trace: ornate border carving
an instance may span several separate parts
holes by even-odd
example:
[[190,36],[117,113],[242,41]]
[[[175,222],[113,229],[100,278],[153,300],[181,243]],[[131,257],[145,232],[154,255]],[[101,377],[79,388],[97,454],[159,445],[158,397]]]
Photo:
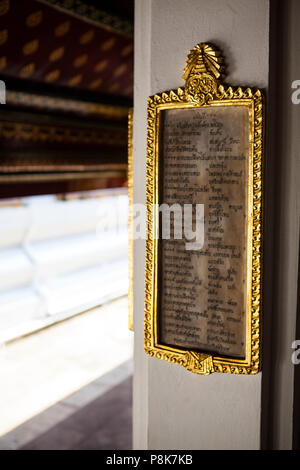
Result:
[[[189,53],[184,75],[186,82],[185,87],[157,94],[148,98],[147,131],[147,165],[146,174],[147,226],[145,284],[145,305],[144,338],[145,350],[148,355],[180,365],[192,372],[205,375],[215,372],[241,374],[257,374],[261,367],[261,327],[262,249],[263,146],[263,133],[264,121],[262,92],[258,89],[225,87],[221,82],[224,72],[224,62],[219,50],[211,44],[200,43]],[[159,111],[163,109],[186,108],[206,106],[238,106],[249,107],[249,165],[248,172],[250,180],[248,199],[251,210],[248,219],[248,232],[247,243],[248,247],[247,278],[247,306],[246,321],[247,325],[246,344],[246,357],[242,360],[214,356],[209,354],[175,348],[159,344],[157,340],[157,306],[156,302],[158,257],[157,253],[158,241],[152,236],[157,226],[157,215],[154,208],[159,203],[158,186],[158,132],[157,127]]]

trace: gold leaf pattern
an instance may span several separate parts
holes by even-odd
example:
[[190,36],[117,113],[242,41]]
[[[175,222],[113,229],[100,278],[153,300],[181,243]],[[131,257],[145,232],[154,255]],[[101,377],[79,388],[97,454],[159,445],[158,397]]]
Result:
[[6,29],[0,31],[0,46],[6,43],[8,36],[8,30]]
[[[92,24],[84,24],[76,31],[73,24],[76,20],[64,16],[48,23],[47,13],[38,2],[32,2],[34,6],[24,9],[18,34],[23,41],[18,42],[20,60],[18,64],[13,64],[8,53],[5,48],[9,41],[9,49],[14,42],[13,33],[5,23],[0,28],[0,45],[1,67],[9,75],[19,77],[31,77],[39,81],[46,80],[46,76],[52,77],[53,69],[60,68],[60,74],[57,80],[62,86],[70,81],[72,85],[76,74],[82,74],[82,78],[76,78],[88,89],[98,88],[103,84],[106,78],[112,77],[104,87],[113,86],[112,90],[119,88],[124,94],[124,89],[130,85],[131,78],[123,63],[128,61],[119,57],[122,50],[122,58],[132,50],[132,45],[128,39],[124,39],[109,35],[105,32],[101,32]],[[98,58],[90,56],[88,49],[92,44],[96,47],[95,52],[114,50],[118,50],[119,55],[113,63],[109,60],[109,52],[100,54]],[[0,0],[0,15],[12,10],[15,3],[8,0]],[[76,48],[71,46],[70,55],[67,46],[63,47],[64,40],[69,38],[75,46],[80,46],[79,42],[85,46]],[[41,40],[39,31],[45,28],[48,26],[48,40],[44,41]],[[68,69],[62,66],[63,59],[68,55],[69,64],[72,64],[68,74]],[[119,76],[124,77],[124,84],[116,85]]]
[[218,50],[214,47],[209,44],[202,43],[198,44],[189,52],[184,72],[183,79],[187,80],[189,76],[204,73],[212,75],[216,79],[221,79],[224,75],[224,62],[223,58]]
[[52,62],[54,62],[62,58],[64,54],[65,50],[63,46],[52,51],[49,57],[49,60]]
[[60,70],[58,69],[56,69],[50,72],[45,76],[45,80],[48,82],[52,82],[58,79],[60,75]]
[[127,95],[131,95],[133,92],[133,86],[131,85],[124,90],[126,96]]
[[78,68],[82,66],[86,63],[88,59],[88,55],[86,54],[84,54],[76,58],[73,62],[73,66],[76,68]]
[[88,10],[88,6],[84,4],[79,4],[78,8],[77,10],[79,15],[84,15],[86,14]]
[[111,49],[115,44],[116,43],[116,39],[115,38],[111,38],[109,39],[102,44],[101,49],[103,51],[107,51]]
[[91,42],[94,37],[95,32],[93,31],[95,30],[89,30],[80,37],[80,44],[84,45],[89,43],[90,42]]
[[61,37],[65,35],[69,32],[70,28],[70,21],[65,21],[67,22],[62,23],[56,27],[54,33],[56,37]]
[[[262,196],[263,134],[264,126],[263,97],[261,91],[248,88],[240,88],[225,87],[218,81],[222,74],[222,62],[213,60],[213,68],[202,57],[197,57],[193,54],[188,56],[187,67],[185,71],[186,83],[184,89],[171,90],[148,98],[147,123],[147,175],[146,188],[147,210],[147,229],[148,233],[146,244],[145,291],[144,344],[146,353],[150,356],[183,366],[188,370],[200,374],[208,374],[213,372],[249,375],[259,373],[261,366],[260,352],[261,344],[261,300],[262,278],[261,274],[262,266]],[[160,109],[182,109],[188,106],[194,107],[226,105],[231,106],[242,106],[247,105],[249,109],[249,123],[252,137],[251,150],[253,161],[249,160],[249,172],[252,177],[251,185],[253,190],[252,203],[252,220],[251,237],[248,242],[251,250],[251,262],[249,266],[250,287],[248,311],[249,319],[249,332],[247,333],[246,356],[244,360],[235,360],[187,350],[180,350],[173,347],[163,348],[157,342],[157,304],[155,295],[157,258],[157,254],[153,236],[153,225],[155,220],[153,212],[158,182],[156,176],[158,172],[157,117]],[[216,54],[211,57],[219,57],[221,53],[215,48]],[[193,84],[191,79],[195,80]]]
[[45,96],[7,90],[7,101],[14,105],[33,105],[39,109],[43,109],[46,108],[52,110],[66,110],[78,113],[92,113],[106,118],[115,119],[124,119],[127,115],[127,107],[123,106],[109,105],[91,102],[84,102],[84,101]]
[[74,2],[74,0],[63,0],[63,7],[67,9],[69,9],[73,6]]
[[21,68],[20,72],[20,76],[24,77],[28,77],[31,76],[35,69],[35,64],[33,63],[29,63]]
[[23,54],[26,55],[30,55],[34,53],[38,50],[39,45],[39,41],[40,40],[36,39],[24,44],[23,49]]
[[128,171],[127,175],[128,185],[128,202],[129,206],[128,221],[128,232],[129,237],[128,244],[128,269],[129,273],[128,278],[128,327],[130,331],[133,331],[134,316],[133,312],[134,306],[134,294],[133,290],[134,282],[134,254],[133,256],[134,248],[134,216],[133,205],[134,201],[133,186],[133,170],[134,166],[133,149],[133,108],[130,108],[128,114],[128,144],[127,148],[128,152]]
[[120,85],[117,83],[115,83],[109,87],[108,90],[111,93],[113,93],[119,89]]
[[4,0],[0,1],[0,16],[2,16],[6,14],[9,10],[10,6],[10,0]]
[[31,28],[38,26],[42,21],[43,19],[43,14],[42,10],[39,10],[27,16],[26,21],[26,25]]

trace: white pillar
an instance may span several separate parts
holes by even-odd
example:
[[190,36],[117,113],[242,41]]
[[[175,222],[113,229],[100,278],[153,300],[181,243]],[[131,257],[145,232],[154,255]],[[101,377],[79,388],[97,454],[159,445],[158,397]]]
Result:
[[[134,123],[134,202],[145,202],[146,124],[146,104],[148,95],[184,85],[181,77],[188,51],[200,42],[212,42],[221,47],[227,64],[226,81],[232,85],[246,85],[268,89],[269,74],[269,0],[192,0],[137,0],[135,7],[135,70]],[[247,376],[216,374],[209,376],[197,376],[180,367],[146,356],[143,349],[144,279],[144,242],[135,242],[134,289],[135,311],[135,367],[134,390],[134,447],[147,449],[260,449],[261,411],[261,390],[262,374]]]

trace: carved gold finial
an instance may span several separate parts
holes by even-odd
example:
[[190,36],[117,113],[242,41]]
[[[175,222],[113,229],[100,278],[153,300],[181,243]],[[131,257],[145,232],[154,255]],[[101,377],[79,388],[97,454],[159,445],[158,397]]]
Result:
[[190,352],[188,356],[187,369],[200,374],[207,375],[211,374],[214,370],[213,360],[213,356],[210,354],[195,352]]
[[205,100],[205,95],[215,93],[220,80],[224,77],[224,60],[219,49],[210,44],[200,43],[193,48],[189,53],[184,71],[183,79],[186,81],[185,90],[188,99],[192,101],[201,101]]

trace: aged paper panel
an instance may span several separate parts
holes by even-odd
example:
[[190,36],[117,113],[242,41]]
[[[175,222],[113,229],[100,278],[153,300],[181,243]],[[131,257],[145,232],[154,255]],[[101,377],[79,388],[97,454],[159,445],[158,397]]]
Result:
[[[160,201],[169,205],[204,204],[204,243],[201,249],[186,249],[186,243],[191,240],[189,232],[180,239],[174,239],[174,220],[178,222],[178,214],[174,218],[171,213],[171,228],[170,239],[160,240],[159,263],[159,343],[210,352],[221,355],[241,358],[245,356],[246,298],[248,163],[249,151],[249,119],[248,108],[243,106],[224,106],[196,109],[167,110],[162,112],[162,139],[160,145],[161,184],[160,191]],[[194,209],[192,228],[196,228],[196,213]]]

